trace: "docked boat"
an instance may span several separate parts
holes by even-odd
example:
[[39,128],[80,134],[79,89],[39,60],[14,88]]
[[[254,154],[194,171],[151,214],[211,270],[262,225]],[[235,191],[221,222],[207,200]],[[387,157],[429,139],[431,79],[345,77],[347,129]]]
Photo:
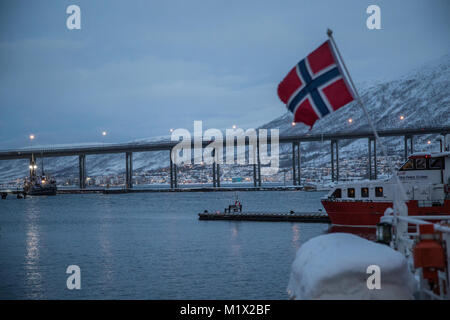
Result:
[[35,179],[36,180],[27,181],[24,186],[24,192],[28,195],[34,196],[51,195],[56,195],[57,191],[56,182],[54,179],[48,179],[48,178],[44,176],[40,176]]
[[[406,193],[408,213],[409,216],[450,215],[450,142],[447,135],[445,152],[429,153],[413,153],[395,174],[401,182]],[[375,227],[380,220],[387,208],[393,207],[394,194],[398,185],[396,176],[392,176],[390,179],[384,180],[365,181],[354,183],[346,183],[337,185],[322,199],[322,203],[333,225],[342,226]]]
[[56,181],[44,173],[43,162],[42,167],[41,175],[37,175],[37,166],[34,161],[33,157],[30,166],[30,175],[29,179],[26,179],[23,188],[23,193],[27,195],[36,196],[52,195],[56,195],[57,191]]

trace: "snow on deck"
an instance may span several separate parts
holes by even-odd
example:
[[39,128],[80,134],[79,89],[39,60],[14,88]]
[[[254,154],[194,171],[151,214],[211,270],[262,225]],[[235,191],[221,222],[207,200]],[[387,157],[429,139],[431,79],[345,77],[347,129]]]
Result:
[[[288,293],[291,299],[412,299],[415,288],[415,281],[412,274],[408,268],[406,258],[400,253],[387,246],[373,242],[351,234],[341,233],[335,233],[318,236],[304,243],[299,249],[292,265],[290,278],[288,286]],[[368,289],[367,281],[373,272],[367,273],[367,268],[371,265],[376,265],[380,267],[381,281],[381,289]]]

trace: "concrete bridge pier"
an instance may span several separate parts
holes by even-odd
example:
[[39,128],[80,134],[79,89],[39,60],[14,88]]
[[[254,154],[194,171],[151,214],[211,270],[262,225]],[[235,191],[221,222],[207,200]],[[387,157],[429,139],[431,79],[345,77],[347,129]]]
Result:
[[173,182],[174,188],[178,188],[177,170],[177,166],[176,163],[173,163],[173,172],[174,180]]
[[[404,160],[407,161],[408,159],[408,155],[414,153],[414,136],[410,136],[406,135],[404,137]],[[410,153],[408,153],[408,139],[410,143]]]
[[[377,179],[377,157],[376,144],[376,140],[373,138],[368,138],[368,176],[369,180],[372,180]],[[373,145],[373,155],[372,152],[372,143]]]
[[301,185],[301,170],[300,149],[300,142],[293,142],[292,145],[292,163],[293,181],[293,185]]
[[85,154],[80,154],[79,157],[79,188],[81,189],[85,189],[86,187],[86,158]]
[[297,145],[297,170],[298,178],[297,176],[298,185],[301,185],[301,161],[300,146],[300,142],[298,142]]
[[216,167],[216,179],[217,187],[221,188],[220,187],[220,166],[217,162]]
[[408,157],[408,150],[407,141],[407,137],[405,134],[404,139],[404,161],[406,161]]
[[[259,137],[257,137],[256,151],[254,151],[252,161],[254,162],[253,165],[253,179],[254,187],[261,187],[261,166],[259,148]],[[250,153],[249,156],[250,158]]]
[[296,164],[296,147],[297,143],[295,142],[294,142],[292,144],[292,173],[293,185],[296,186],[297,184]]
[[170,188],[173,189],[174,187],[174,182],[173,167],[173,163],[171,155],[172,151],[171,149],[169,153],[170,165],[169,169],[170,175]]
[[217,187],[216,180],[217,179],[216,174],[216,165],[215,160],[212,165],[212,172],[213,182],[213,186],[214,188]]
[[126,158],[125,156],[126,164],[126,180],[126,188],[133,188],[133,169],[132,152],[126,152]]
[[[177,173],[177,165],[173,162],[172,157],[172,155],[173,149],[170,149],[169,157],[170,161],[170,165],[169,169],[170,175],[170,187],[171,189],[176,188],[178,188]],[[175,152],[174,157],[176,157],[176,153]]]
[[377,148],[376,150],[377,144],[376,139],[373,139],[373,155],[374,171],[374,180],[378,179],[377,178]]
[[258,182],[258,187],[261,187],[261,169],[260,152],[260,145],[259,136],[258,134],[257,141],[257,164],[258,174],[257,178]]
[[439,138],[440,148],[440,152],[443,152],[448,151],[448,146],[446,144],[446,136],[449,135],[450,135],[450,133],[444,132],[440,133],[441,137]]
[[212,152],[212,154],[214,161],[212,165],[212,169],[213,185],[214,188],[219,187],[220,187],[220,168],[216,154],[215,149]]
[[372,180],[372,153],[371,149],[372,143],[371,145],[371,140],[372,139],[368,138],[368,176],[369,180]]
[[331,149],[330,153],[331,157],[331,177],[333,183],[335,181],[334,166],[334,151],[333,140],[331,140],[330,143]]
[[[331,140],[331,171],[332,181],[339,181],[339,153],[338,140]],[[335,168],[336,167],[336,171],[335,173]],[[335,162],[336,162],[336,166],[335,166]]]
[[336,140],[335,142],[336,156],[336,181],[339,181],[339,147],[338,142],[340,141]]
[[214,162],[212,165],[212,169],[213,183],[213,187],[220,187],[220,166],[219,164]]

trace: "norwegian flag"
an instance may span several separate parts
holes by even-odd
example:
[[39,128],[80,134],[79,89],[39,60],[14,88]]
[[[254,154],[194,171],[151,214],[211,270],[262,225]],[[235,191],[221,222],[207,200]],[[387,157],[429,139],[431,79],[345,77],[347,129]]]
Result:
[[342,107],[354,100],[354,96],[342,72],[330,41],[328,40],[302,60],[292,69],[278,86],[278,97],[285,103],[287,108],[294,114],[294,122],[302,122],[311,127],[312,127],[317,120]]

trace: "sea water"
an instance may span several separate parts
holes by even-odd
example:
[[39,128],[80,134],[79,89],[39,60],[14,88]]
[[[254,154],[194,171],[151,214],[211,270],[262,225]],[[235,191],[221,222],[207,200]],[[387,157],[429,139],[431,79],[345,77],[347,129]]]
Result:
[[[222,210],[235,201],[235,192],[189,192],[169,193],[156,193],[59,195],[51,197],[29,197],[20,200],[10,195],[6,200],[0,200],[0,298],[5,299],[288,299],[286,289],[293,260],[300,245],[312,237],[328,232],[329,224],[319,224],[277,222],[199,221],[197,214],[206,210],[210,212]],[[252,191],[237,193],[245,211],[286,212],[293,210],[299,212],[324,210],[319,201],[324,192],[278,191]],[[72,265],[79,266],[81,289],[68,290],[66,269]]]

